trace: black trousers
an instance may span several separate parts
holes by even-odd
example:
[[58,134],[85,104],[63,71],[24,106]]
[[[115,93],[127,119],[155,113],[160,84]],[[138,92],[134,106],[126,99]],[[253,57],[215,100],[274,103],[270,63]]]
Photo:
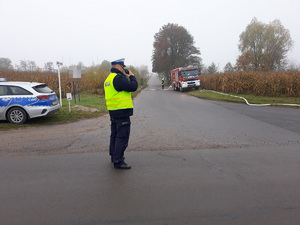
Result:
[[123,157],[124,157],[124,153],[128,145],[129,138],[130,134],[130,130],[131,124],[130,117],[126,117],[122,118],[111,118],[111,126],[110,147],[110,154],[112,161],[116,164],[121,164],[124,162]]

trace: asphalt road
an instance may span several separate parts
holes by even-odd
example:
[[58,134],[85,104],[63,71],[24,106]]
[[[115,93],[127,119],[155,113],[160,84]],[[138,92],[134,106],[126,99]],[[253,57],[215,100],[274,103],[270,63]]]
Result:
[[0,132],[0,223],[6,225],[17,224],[44,225],[145,224],[280,224],[297,225],[300,220],[300,129],[300,111],[295,109],[268,107],[252,107],[244,105],[201,100],[172,90],[162,90],[158,78],[152,77],[148,87],[134,100],[135,110],[133,118],[131,137],[125,160],[132,165],[132,169],[127,171],[115,170],[109,160],[108,154],[109,122],[107,116],[87,121],[63,125]]

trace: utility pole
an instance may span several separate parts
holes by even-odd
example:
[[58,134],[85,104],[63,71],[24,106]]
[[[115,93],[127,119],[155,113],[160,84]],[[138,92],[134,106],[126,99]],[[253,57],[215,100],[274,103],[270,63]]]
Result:
[[61,108],[62,106],[62,99],[61,90],[61,86],[60,71],[60,66],[63,65],[61,62],[57,62],[58,70],[58,74],[59,84],[59,88],[60,102]]

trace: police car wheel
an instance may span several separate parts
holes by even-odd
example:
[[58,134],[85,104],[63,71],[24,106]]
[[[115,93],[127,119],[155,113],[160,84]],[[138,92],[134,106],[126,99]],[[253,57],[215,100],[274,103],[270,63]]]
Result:
[[7,118],[10,123],[17,124],[23,124],[27,119],[27,115],[25,111],[23,109],[19,108],[12,108],[8,111]]

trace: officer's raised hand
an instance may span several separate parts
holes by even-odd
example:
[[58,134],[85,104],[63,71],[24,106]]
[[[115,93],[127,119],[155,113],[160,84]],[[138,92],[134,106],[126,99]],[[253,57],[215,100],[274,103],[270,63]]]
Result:
[[130,73],[127,74],[126,72],[127,77],[134,76],[134,74],[129,70],[127,71]]

